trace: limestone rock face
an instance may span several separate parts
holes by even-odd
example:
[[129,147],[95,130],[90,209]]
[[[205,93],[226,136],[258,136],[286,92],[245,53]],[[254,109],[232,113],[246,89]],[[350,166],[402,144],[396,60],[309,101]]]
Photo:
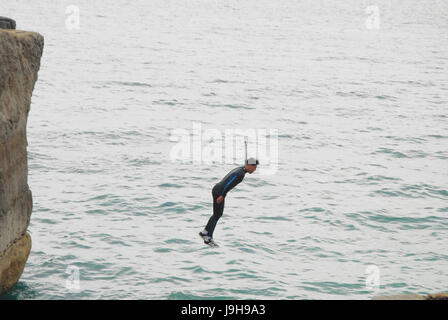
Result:
[[382,296],[377,296],[372,298],[372,300],[425,300],[425,296],[414,294],[402,294],[404,295],[400,295]]
[[0,29],[0,295],[10,289],[18,280],[22,272],[30,250],[31,240],[26,231],[29,224],[32,207],[32,197],[27,181],[28,172],[27,159],[27,147],[26,126],[33,88],[36,81],[43,49],[44,38],[38,33],[15,30],[6,30]]
[[441,293],[433,294],[429,294],[426,299],[431,300],[448,300],[448,292],[443,292]]
[[410,294],[399,295],[383,296],[377,296],[372,298],[372,300],[448,300],[448,292],[443,292],[441,293],[424,295]]
[[8,248],[0,260],[0,295],[6,292],[14,286],[18,281],[23,271],[30,252],[31,246],[31,237],[27,231],[22,237],[18,239],[15,243]]

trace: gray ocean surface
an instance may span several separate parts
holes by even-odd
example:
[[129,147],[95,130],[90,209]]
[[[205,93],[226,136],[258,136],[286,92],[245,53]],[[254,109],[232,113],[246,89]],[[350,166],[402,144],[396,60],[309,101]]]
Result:
[[[290,1],[255,0],[245,1],[122,1],[32,1],[18,0],[1,3],[1,15],[16,19],[18,29],[40,32],[45,38],[44,54],[28,120],[29,181],[34,204],[29,230],[33,241],[31,254],[19,283],[4,299],[369,299],[375,295],[411,293],[424,294],[448,290],[448,1]],[[191,131],[194,122],[205,129],[244,128],[278,129],[278,170],[274,175],[250,174],[227,196],[224,214],[214,233],[220,249],[207,248],[198,236],[212,212],[211,187],[238,164],[179,163],[170,159],[172,129],[181,128]],[[70,30],[66,25],[71,4],[79,8],[79,29]],[[366,27],[369,5],[379,8],[379,28]],[[368,286],[373,275],[380,287]],[[79,274],[79,289],[71,284]]]

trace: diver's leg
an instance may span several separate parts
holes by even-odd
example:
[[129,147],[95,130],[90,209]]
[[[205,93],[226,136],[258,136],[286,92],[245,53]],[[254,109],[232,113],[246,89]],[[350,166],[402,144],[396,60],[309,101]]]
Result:
[[207,231],[207,236],[211,237],[212,238],[213,237],[213,233],[217,223],[221,216],[222,216],[224,208],[224,199],[219,205],[216,200],[218,198],[214,196],[213,199],[213,214],[210,218],[205,228],[206,233]]

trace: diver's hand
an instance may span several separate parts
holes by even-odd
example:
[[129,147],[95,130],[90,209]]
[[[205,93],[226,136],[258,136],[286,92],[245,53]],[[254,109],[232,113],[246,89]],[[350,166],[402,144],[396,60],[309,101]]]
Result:
[[223,196],[219,196],[217,199],[217,203],[220,204],[224,199],[224,197]]

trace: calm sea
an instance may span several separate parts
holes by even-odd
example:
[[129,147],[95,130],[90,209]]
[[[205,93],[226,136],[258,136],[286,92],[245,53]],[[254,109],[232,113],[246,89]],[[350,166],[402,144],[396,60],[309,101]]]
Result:
[[[34,207],[30,226],[33,248],[20,282],[4,299],[369,299],[375,295],[447,291],[448,276],[448,1],[315,1],[225,1],[171,1],[123,0],[31,1],[19,0],[2,3],[1,15],[16,19],[18,29],[36,31],[45,36],[45,47],[28,121],[29,184],[33,194]],[[228,194],[224,214],[214,233],[219,249],[206,247],[198,236],[212,212],[211,187],[238,163],[175,160],[171,153],[176,144],[172,130],[181,130],[193,135],[195,126],[225,134],[225,129],[277,130],[278,167],[269,174],[255,172]]]

